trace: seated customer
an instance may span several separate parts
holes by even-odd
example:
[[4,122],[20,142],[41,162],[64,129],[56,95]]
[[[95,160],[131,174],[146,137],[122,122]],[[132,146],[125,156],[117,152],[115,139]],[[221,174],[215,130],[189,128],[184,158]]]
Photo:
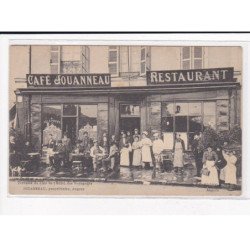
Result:
[[63,145],[62,140],[58,140],[57,144],[54,150],[55,151],[54,158],[54,166],[56,171],[59,171],[60,167],[61,167],[65,166],[66,160],[66,148],[64,144]]
[[81,140],[77,140],[76,144],[73,148],[72,153],[77,154],[82,154],[84,151],[84,149],[81,145],[82,141]]
[[90,155],[92,158],[93,165],[94,171],[95,172],[97,171],[97,167],[101,165],[102,164],[102,160],[105,155],[105,151],[102,147],[101,148],[98,144],[97,140],[94,140],[94,145],[90,150]]
[[102,160],[102,166],[103,170],[106,170],[106,166],[109,162],[108,170],[110,170],[114,171],[117,169],[115,169],[118,164],[119,157],[118,156],[119,151],[117,146],[115,142],[112,142],[110,148],[108,157]]

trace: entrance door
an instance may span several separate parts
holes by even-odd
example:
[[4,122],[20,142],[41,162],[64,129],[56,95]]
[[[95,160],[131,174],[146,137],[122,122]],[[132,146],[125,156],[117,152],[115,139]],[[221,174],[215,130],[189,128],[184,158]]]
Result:
[[76,140],[76,128],[77,122],[76,117],[63,117],[63,134],[66,133],[67,133],[68,137],[70,138],[72,143],[75,144]]
[[128,131],[132,134],[134,133],[134,129],[138,129],[140,133],[140,126],[141,122],[140,113],[140,106],[138,103],[134,103],[130,102],[132,103],[121,103],[120,106],[120,110],[119,129],[121,133],[121,131],[128,132]]

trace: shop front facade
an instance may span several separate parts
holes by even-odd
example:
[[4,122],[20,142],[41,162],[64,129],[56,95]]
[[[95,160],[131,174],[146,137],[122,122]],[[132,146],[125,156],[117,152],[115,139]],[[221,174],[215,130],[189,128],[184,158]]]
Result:
[[219,131],[226,131],[240,122],[238,117],[240,84],[234,77],[234,68],[217,68],[215,69],[185,70],[155,71],[147,70],[145,78],[141,79],[142,86],[117,86],[111,83],[117,80],[109,74],[64,74],[66,80],[58,80],[63,74],[45,74],[41,75],[27,74],[27,88],[16,89],[16,104],[18,124],[26,139],[31,141],[34,147],[40,151],[47,144],[50,133],[57,140],[61,139],[64,133],[68,134],[74,144],[77,139],[82,139],[83,134],[86,130],[91,138],[101,141],[104,132],[110,137],[114,134],[118,139],[121,131],[129,131],[133,134],[135,128],[141,132],[145,130],[152,136],[156,131],[161,133],[167,151],[172,149],[176,132],[180,134],[185,143],[186,150],[190,150],[193,138],[195,133],[204,131],[207,126]]

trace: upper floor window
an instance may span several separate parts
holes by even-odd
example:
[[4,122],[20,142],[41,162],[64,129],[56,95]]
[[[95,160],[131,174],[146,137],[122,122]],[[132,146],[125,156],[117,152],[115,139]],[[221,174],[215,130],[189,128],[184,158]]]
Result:
[[88,73],[89,71],[89,47],[87,46],[51,46],[51,73],[54,74],[60,74],[58,73],[67,74]]
[[199,69],[203,67],[203,47],[197,46],[193,47],[187,46],[183,47],[182,48],[182,53],[181,59],[182,65],[182,69]]
[[140,66],[140,75],[142,76],[146,74],[146,71],[150,70],[150,47],[146,46],[142,46],[141,49]]
[[109,59],[108,63],[109,69],[109,73],[113,76],[118,76],[119,74],[119,47],[117,46],[109,46]]

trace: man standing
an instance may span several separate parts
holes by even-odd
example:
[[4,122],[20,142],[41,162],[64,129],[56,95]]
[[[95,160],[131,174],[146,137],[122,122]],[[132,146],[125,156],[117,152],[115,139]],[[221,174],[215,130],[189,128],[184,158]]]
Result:
[[164,145],[163,141],[159,138],[159,134],[157,133],[156,133],[152,136],[154,136],[153,147],[152,145],[153,152],[155,163],[154,169],[154,173],[161,170],[162,160],[162,152],[164,149]]
[[152,158],[151,153],[152,141],[146,136],[148,136],[148,132],[146,131],[145,130],[142,134],[142,139],[140,143],[141,144],[142,156],[142,167],[145,168],[148,163],[151,167],[152,165]]
[[203,165],[202,161],[203,155],[203,150],[201,145],[201,141],[202,137],[201,133],[197,134],[195,134],[192,144],[192,149],[195,159],[196,166],[197,172],[197,176],[200,177],[201,177],[201,172]]

